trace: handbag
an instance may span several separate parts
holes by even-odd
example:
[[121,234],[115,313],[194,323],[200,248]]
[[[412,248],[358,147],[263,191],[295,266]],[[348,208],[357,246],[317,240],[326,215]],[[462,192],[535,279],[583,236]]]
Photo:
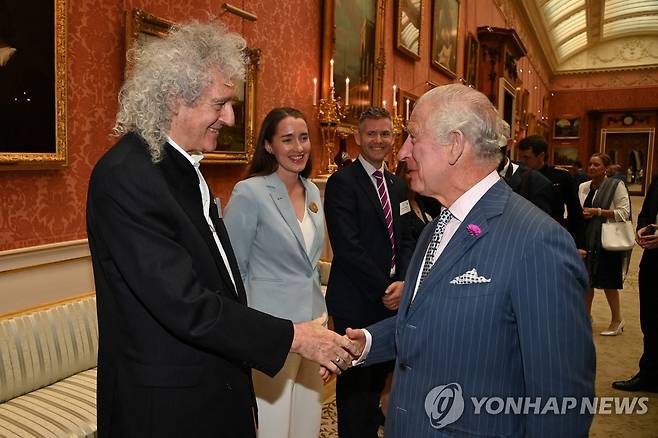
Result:
[[606,222],[602,223],[601,238],[601,242],[603,249],[610,251],[628,251],[633,248],[635,240],[635,231],[632,222],[630,221],[616,222]]

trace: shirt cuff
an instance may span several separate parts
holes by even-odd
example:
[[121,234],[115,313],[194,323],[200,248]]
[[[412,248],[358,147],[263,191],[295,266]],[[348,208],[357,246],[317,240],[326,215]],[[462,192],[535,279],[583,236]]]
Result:
[[355,366],[360,365],[364,363],[370,351],[372,344],[372,336],[367,329],[362,329],[363,332],[366,338],[366,342],[364,348],[360,357],[355,360],[352,361],[352,366]]

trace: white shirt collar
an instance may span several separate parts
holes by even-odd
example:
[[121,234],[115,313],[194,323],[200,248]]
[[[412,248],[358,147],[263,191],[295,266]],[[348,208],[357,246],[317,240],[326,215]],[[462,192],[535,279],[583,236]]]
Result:
[[181,153],[197,170],[199,168],[200,162],[205,156],[202,154],[190,154],[179,146],[171,137],[167,136],[168,143],[172,145],[174,149]]
[[361,155],[359,155],[358,158],[361,163],[368,174],[372,177],[372,174],[377,170],[382,171],[380,172],[384,173],[385,167],[385,165],[383,161],[381,166],[378,170]]
[[488,190],[500,180],[499,174],[494,170],[458,198],[449,208],[450,211],[455,218],[462,222],[475,205],[484,195]]

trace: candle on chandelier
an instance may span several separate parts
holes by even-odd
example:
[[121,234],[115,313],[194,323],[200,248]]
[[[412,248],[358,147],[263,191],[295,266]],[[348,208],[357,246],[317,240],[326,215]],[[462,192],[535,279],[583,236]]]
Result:
[[382,100],[382,107],[385,108],[386,108],[386,100]]
[[330,86],[333,87],[334,85],[334,60],[332,59],[330,59],[330,75],[329,73],[330,79]]
[[410,101],[407,97],[406,102],[406,115],[405,119],[408,120],[409,120],[410,102]]
[[349,85],[350,81],[349,77],[346,77],[345,84],[346,89],[345,94],[345,105],[348,105],[349,103]]
[[395,115],[397,115],[397,103],[396,94],[397,86],[395,85],[393,85],[393,110]]
[[317,78],[313,78],[313,106],[316,106],[317,104]]

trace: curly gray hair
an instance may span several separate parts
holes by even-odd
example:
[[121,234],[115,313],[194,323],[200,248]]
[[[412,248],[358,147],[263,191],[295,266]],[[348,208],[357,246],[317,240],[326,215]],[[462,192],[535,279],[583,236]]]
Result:
[[113,132],[117,135],[133,132],[141,136],[148,145],[152,161],[157,163],[162,157],[162,147],[166,140],[166,133],[170,126],[172,114],[170,106],[175,98],[180,98],[188,105],[192,105],[211,84],[211,73],[216,69],[229,81],[240,81],[244,78],[246,59],[244,52],[247,43],[239,34],[227,32],[224,26],[218,23],[204,24],[193,22],[174,27],[166,37],[140,45],[128,54],[133,66],[119,94],[119,107]]
[[461,84],[451,84],[437,87],[427,92],[418,100],[417,105],[431,103],[431,107],[424,128],[430,131],[438,143],[443,144],[449,142],[449,133],[454,130],[460,130],[469,142],[474,145],[477,159],[482,164],[499,164],[501,157],[500,143],[505,141],[504,127],[500,116],[487,97],[479,91]]

